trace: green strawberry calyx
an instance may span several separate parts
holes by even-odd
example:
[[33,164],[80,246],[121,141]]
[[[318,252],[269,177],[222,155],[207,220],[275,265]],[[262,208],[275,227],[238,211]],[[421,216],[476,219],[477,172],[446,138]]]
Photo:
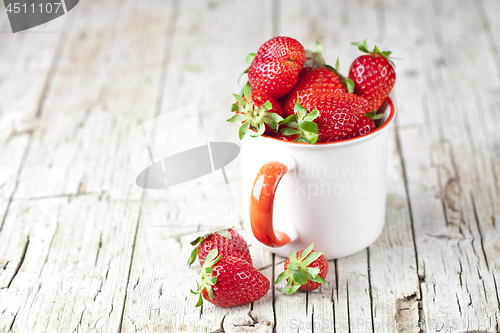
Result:
[[321,67],[325,66],[325,61],[322,56],[323,48],[322,44],[320,42],[316,41],[315,48],[315,50],[305,50],[306,59],[303,68],[309,69],[312,70]]
[[200,295],[196,306],[197,307],[201,306],[203,303],[202,291],[206,290],[210,299],[213,299],[214,295],[212,286],[214,286],[217,282],[217,277],[213,276],[213,267],[222,257],[222,255],[218,255],[218,252],[217,248],[213,248],[208,254],[202,267],[201,268],[199,276],[199,289],[195,291],[190,290],[191,293]]
[[384,115],[383,113],[377,114],[377,110],[373,110],[369,112],[364,114],[364,116],[370,119],[374,120],[381,119]]
[[239,136],[240,140],[244,138],[250,128],[256,131],[256,133],[250,136],[255,137],[261,136],[264,132],[266,123],[271,129],[278,131],[278,125],[284,118],[273,112],[267,112],[273,108],[273,106],[269,100],[258,108],[253,101],[251,95],[251,90],[249,85],[245,85],[243,89],[243,97],[237,94],[233,94],[237,102],[232,104],[231,112],[235,112],[234,116],[227,120],[228,122],[237,123],[243,123],[239,129]]
[[310,281],[321,283],[327,285],[326,281],[318,275],[321,270],[318,268],[308,266],[326,252],[313,252],[314,243],[306,248],[298,259],[296,251],[292,251],[289,255],[289,263],[286,270],[279,274],[275,282],[274,283],[275,285],[287,279],[287,285],[282,289],[277,290],[281,292],[284,292],[288,295],[295,293],[300,287]]
[[[246,57],[246,61],[249,66],[250,66],[254,59],[256,55],[256,53],[249,53]],[[248,73],[249,67],[247,67],[240,75],[237,81],[237,82],[239,85],[239,81],[244,74]]]
[[190,242],[191,245],[196,247],[192,250],[192,251],[188,260],[187,264],[188,266],[192,265],[195,261],[197,257],[198,253],[198,245],[202,242],[207,238],[213,234],[216,233],[223,237],[227,239],[231,239],[232,237],[231,233],[228,231],[234,228],[226,228],[228,229],[224,229],[216,231],[212,233],[208,233],[202,236],[197,237],[197,238]]
[[306,142],[310,144],[313,144],[317,142],[319,136],[318,125],[312,121],[320,115],[319,111],[315,109],[311,112],[307,112],[306,108],[300,105],[300,100],[297,93],[297,102],[294,107],[294,113],[279,123],[279,126],[286,125],[280,129],[282,134],[287,136],[296,135],[300,135],[293,141],[300,142]]
[[341,82],[346,88],[348,93],[353,93],[354,89],[354,82],[349,78],[344,77],[339,71],[340,64],[339,63],[339,57],[337,57],[335,68],[329,65],[325,65],[328,69],[332,70],[339,78]]
[[390,51],[380,51],[380,49],[376,46],[375,45],[373,51],[369,51],[367,46],[366,39],[362,42],[351,42],[351,45],[353,45],[357,46],[359,50],[366,53],[375,55],[382,56],[385,58],[395,67],[395,66],[392,60],[397,58],[394,58],[389,56],[393,53]]

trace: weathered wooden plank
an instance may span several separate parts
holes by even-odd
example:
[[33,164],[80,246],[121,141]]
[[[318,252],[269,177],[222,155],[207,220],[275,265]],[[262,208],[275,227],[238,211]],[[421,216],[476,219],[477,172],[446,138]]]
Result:
[[[154,114],[161,68],[170,39],[166,38],[171,3],[154,2],[145,6],[138,3],[125,3],[113,1],[97,5],[90,4],[79,7],[78,11],[83,12],[81,20],[77,20],[58,67],[57,76],[47,94],[46,103],[41,111],[40,130],[35,132],[32,153],[28,156],[15,198],[25,198],[92,193],[116,199],[139,200],[142,192],[135,184],[130,172],[127,142],[129,133],[142,122],[151,118]],[[111,12],[114,19],[110,20]]]
[[[115,1],[102,4],[87,2],[79,4],[77,18],[39,113],[38,127],[33,134],[33,140],[13,203],[18,203],[28,208],[33,207],[33,213],[43,208],[36,198],[55,197],[70,201],[51,214],[46,220],[61,218],[58,231],[44,265],[33,286],[20,284],[29,291],[22,293],[12,289],[20,278],[16,275],[4,299],[20,299],[23,306],[9,312],[9,316],[23,318],[13,323],[18,330],[74,330],[117,331],[121,324],[130,264],[135,239],[142,190],[136,186],[128,165],[127,136],[137,126],[154,115],[161,70],[168,48],[169,16],[172,11],[171,4],[159,1],[143,6],[139,3]],[[19,262],[24,249],[22,239],[17,239],[18,251],[5,257],[13,263]],[[27,246],[26,257],[44,254],[42,246]],[[16,242],[15,233],[5,229],[1,235]]]
[[[197,297],[189,293],[189,289],[196,289],[199,264],[188,269],[185,263],[191,249],[189,242],[197,236],[224,227],[235,226],[243,235],[241,209],[240,163],[238,158],[226,167],[229,185],[225,184],[221,171],[163,190],[147,191],[144,200],[145,204],[140,221],[127,294],[127,299],[122,326],[123,332],[160,329],[175,332],[197,332],[214,331],[221,327],[227,332],[240,331],[272,330],[274,321],[272,291],[256,303],[229,309],[219,308],[207,302],[200,309],[194,307]],[[244,60],[248,53],[256,50],[265,38],[270,37],[271,20],[266,18],[266,13],[271,13],[271,3],[264,1],[250,5],[243,2],[230,2],[202,3],[191,1],[180,1],[176,16],[175,32],[158,114],[162,114],[190,104],[195,105],[199,113],[206,140],[238,142],[236,128],[225,121],[230,115],[228,107],[234,100],[230,93],[240,91],[235,81],[247,65]],[[256,267],[271,280],[272,276],[272,255],[250,245],[251,253]],[[173,138],[186,138],[186,125],[179,119],[178,127],[167,134]],[[157,291],[163,282],[164,286],[160,298]],[[255,17],[260,17],[259,24],[255,23]]]
[[[460,6],[451,2],[427,3],[416,3],[386,2],[387,16],[394,17],[392,31],[404,24],[416,25],[420,15],[398,19],[396,13],[402,8],[431,17],[430,24],[423,26],[417,39],[420,43],[417,52],[402,52],[418,65],[417,70],[410,70],[404,80],[412,80],[421,83],[411,85],[413,91],[403,95],[398,94],[398,103],[402,122],[399,133],[412,209],[421,280],[423,307],[426,329],[432,332],[452,327],[463,329],[483,329],[494,331],[495,327],[477,327],[479,319],[495,318],[498,307],[493,279],[482,251],[481,240],[483,233],[478,228],[470,193],[482,187],[481,183],[488,179],[485,167],[481,165],[485,159],[467,134],[469,125],[472,130],[484,127],[480,122],[472,120],[474,99],[474,92],[486,87],[478,79],[479,75],[484,75],[489,85],[497,85],[498,80],[487,71],[493,66],[485,40],[486,34],[472,2],[462,2]],[[421,101],[413,105],[400,98],[412,95]],[[403,44],[402,36],[397,32],[393,38],[399,38]],[[481,176],[475,175],[473,170],[481,170]],[[421,69],[434,68],[430,71]],[[467,328],[467,320],[471,321]]]
[[57,61],[57,55],[58,44],[64,42],[62,33],[65,17],[35,28],[28,33],[11,33],[6,13],[3,9],[0,13],[0,44],[2,48],[0,55],[0,230],[1,230],[5,212],[9,204],[17,183],[18,174],[28,147],[33,129],[37,127],[36,116],[39,108],[44,99],[44,92],[49,83],[51,68]]

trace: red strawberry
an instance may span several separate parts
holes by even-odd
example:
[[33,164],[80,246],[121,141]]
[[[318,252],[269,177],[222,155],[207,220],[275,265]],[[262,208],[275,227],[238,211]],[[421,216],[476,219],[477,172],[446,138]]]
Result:
[[247,243],[241,235],[232,229],[224,229],[219,231],[202,236],[197,238],[190,243],[191,245],[195,246],[188,261],[188,265],[191,265],[195,260],[197,256],[201,265],[203,265],[206,257],[211,250],[217,249],[219,254],[226,256],[231,256],[242,259],[252,265],[252,261]]
[[[304,102],[297,103],[294,110],[295,114],[286,118],[281,124],[289,126],[281,129],[281,133],[286,135],[298,134],[302,136],[295,140],[309,143],[338,141],[343,139],[351,132],[361,116],[368,112],[368,101],[362,97],[353,94],[345,93],[341,93],[323,97],[316,97]],[[319,134],[319,137],[313,138]],[[316,125],[315,129],[312,124]]]
[[199,290],[190,292],[200,295],[196,306],[200,306],[203,302],[203,298],[209,302],[221,307],[228,307],[241,305],[253,302],[261,298],[268,292],[270,283],[269,280],[249,263],[236,257],[219,255],[217,249],[215,248],[207,255],[206,260],[201,269],[199,277]]
[[350,65],[349,76],[355,83],[354,93],[367,99],[370,103],[370,110],[378,110],[390,93],[395,83],[396,77],[395,71],[392,63],[389,59],[391,51],[380,51],[375,45],[373,52],[368,52],[366,40],[362,43],[354,42],[351,44],[358,46],[359,50],[368,54],[359,57]]
[[328,262],[324,256],[324,252],[317,252],[312,250],[314,245],[312,243],[309,247],[297,253],[293,250],[290,254],[284,265],[284,271],[279,275],[274,283],[277,284],[287,279],[287,285],[278,291],[285,292],[289,295],[294,293],[299,289],[305,291],[315,290],[322,284],[327,284],[324,279],[328,272]]
[[383,117],[383,114],[380,114],[376,115],[376,110],[374,110],[370,112],[363,115],[358,121],[355,125],[353,131],[344,139],[348,139],[365,135],[375,129],[376,127],[374,120],[375,119],[379,119]]
[[240,141],[245,136],[250,128],[256,131],[257,133],[250,136],[255,137],[262,135],[264,133],[269,134],[278,130],[278,124],[282,119],[283,112],[279,104],[268,94],[259,90],[250,91],[250,87],[246,85],[243,90],[243,96],[233,94],[237,101],[237,103],[232,104],[232,111],[236,113],[233,117],[227,120],[227,121],[235,123],[242,123],[239,132]]
[[248,77],[250,85],[253,90],[260,90],[266,92],[275,99],[285,95],[294,87],[305,62],[305,51],[302,45],[294,39],[280,36],[272,39],[263,44],[259,49],[252,61],[248,71]]
[[332,69],[325,67],[320,67],[309,72],[302,77],[294,88],[290,93],[285,105],[284,112],[285,117],[286,117],[294,113],[294,107],[297,102],[298,97],[302,103],[314,98],[317,97],[328,95],[335,93],[345,93],[347,90],[342,83],[340,78]]

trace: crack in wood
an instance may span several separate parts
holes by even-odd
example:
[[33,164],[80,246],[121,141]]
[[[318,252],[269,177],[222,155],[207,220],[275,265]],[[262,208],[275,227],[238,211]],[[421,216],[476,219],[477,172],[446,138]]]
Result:
[[375,332],[374,321],[375,323],[374,302],[373,295],[371,278],[370,261],[370,249],[368,248],[366,249],[367,255],[367,268],[368,276],[369,296],[370,300],[371,318],[372,332]]
[[95,262],[95,266],[97,266],[97,263],[101,248],[102,248],[102,231],[100,231],[99,243],[96,253]]
[[129,266],[126,283],[125,286],[125,292],[122,309],[119,324],[119,331],[121,332],[123,329],[123,318],[125,313],[126,303],[128,292],[128,290],[132,268],[133,263],[137,237],[138,233],[139,225],[141,219],[143,206],[142,203],[145,194],[145,190],[142,191],[141,199],[141,203],[139,209],[138,217],[137,217],[132,247]]
[[18,264],[15,269],[14,273],[9,281],[9,282],[7,285],[7,289],[10,288],[11,285],[14,279],[17,275],[25,259],[26,255],[30,240],[28,235],[26,239],[26,241],[25,245],[21,254],[21,257]]
[[483,234],[481,228],[477,211],[474,196],[472,191],[470,191],[470,196],[472,204],[474,216],[479,235],[480,235],[480,243],[484,258],[488,271],[490,270],[489,268],[489,264],[484,245]]

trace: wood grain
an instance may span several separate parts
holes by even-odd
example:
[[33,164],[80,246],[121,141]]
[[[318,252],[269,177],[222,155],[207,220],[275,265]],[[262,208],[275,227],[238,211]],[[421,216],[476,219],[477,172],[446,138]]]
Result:
[[[497,0],[432,0],[274,1],[105,1],[86,0],[64,17],[23,33],[10,34],[6,13],[0,9],[0,332],[378,332],[498,332],[500,316],[500,92],[500,25]],[[194,103],[204,132],[195,134],[207,141],[238,142],[235,126],[227,123],[233,93],[241,89],[235,80],[246,67],[245,56],[274,35],[289,35],[311,49],[318,40],[324,45],[324,58],[332,65],[340,54],[340,71],[345,74],[352,59],[360,53],[350,42],[368,39],[368,43],[394,52],[398,80],[392,95],[398,115],[390,133],[387,173],[387,210],[385,227],[380,237],[369,248],[347,258],[329,261],[328,285],[312,292],[282,295],[273,287],[263,299],[248,305],[223,309],[208,303],[195,309],[196,297],[188,292],[195,289],[199,265],[185,266],[192,238],[231,225],[248,238],[242,224],[241,162],[239,157],[225,168],[229,185],[220,171],[162,191],[137,188],[129,159],[128,135],[145,121]],[[271,282],[283,269],[284,259],[249,243],[254,264]],[[157,127],[148,128],[146,135],[189,144],[189,122],[176,116],[177,127],[167,134]]]

